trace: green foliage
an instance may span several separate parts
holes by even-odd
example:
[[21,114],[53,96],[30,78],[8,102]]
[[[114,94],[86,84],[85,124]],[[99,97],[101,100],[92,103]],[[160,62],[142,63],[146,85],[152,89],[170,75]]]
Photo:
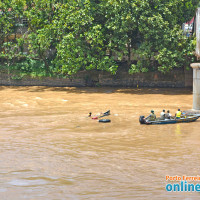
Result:
[[50,76],[52,75],[48,73],[45,68],[45,64],[42,62],[38,60],[26,59],[27,60],[17,62],[9,66],[9,71],[11,71],[13,75],[11,78],[17,80],[21,79],[25,76],[38,77]]
[[[64,0],[60,1],[54,0],[5,0],[0,2],[0,61],[10,70],[18,70],[25,74],[36,76],[52,75],[52,74],[65,76],[74,74],[81,70],[104,70],[109,72],[115,74],[118,68],[118,63],[125,58],[128,66],[130,73],[134,73],[152,71],[158,70],[164,72],[171,70],[176,67],[188,66],[195,58],[193,54],[195,46],[195,37],[186,38],[181,30],[181,25],[192,18],[195,14],[195,9],[200,1],[194,0],[123,0]],[[23,35],[19,35],[19,30],[22,18],[28,20],[28,28]]]

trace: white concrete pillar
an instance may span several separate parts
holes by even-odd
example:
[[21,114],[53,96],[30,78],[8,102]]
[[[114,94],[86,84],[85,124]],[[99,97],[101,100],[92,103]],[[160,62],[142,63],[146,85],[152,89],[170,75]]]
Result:
[[198,110],[200,110],[200,63],[192,63],[191,66],[193,69],[193,109]]

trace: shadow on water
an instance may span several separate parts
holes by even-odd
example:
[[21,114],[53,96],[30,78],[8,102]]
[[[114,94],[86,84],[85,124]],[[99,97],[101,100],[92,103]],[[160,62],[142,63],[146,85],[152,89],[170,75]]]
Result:
[[154,94],[173,95],[191,95],[192,93],[192,89],[186,88],[128,88],[108,87],[60,87],[56,87],[38,86],[0,86],[0,91],[4,90],[9,88],[9,89],[17,91],[36,92],[45,92],[49,91],[58,92],[63,92],[76,94],[80,94],[99,93],[103,93],[108,94],[115,93],[134,94],[141,95],[150,94]]

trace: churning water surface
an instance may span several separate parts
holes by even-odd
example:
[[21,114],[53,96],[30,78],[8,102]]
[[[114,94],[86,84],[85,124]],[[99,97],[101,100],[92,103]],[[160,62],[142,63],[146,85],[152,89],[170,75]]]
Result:
[[[138,119],[140,115],[148,115],[152,108],[158,116],[162,109],[169,109],[173,115],[179,107],[183,110],[192,109],[192,94],[191,90],[169,89],[131,89],[109,88],[59,88],[37,87],[0,87],[0,174],[0,200],[47,200],[106,200],[183,199],[200,199],[200,194],[196,192],[167,192],[165,188],[167,183],[165,179],[166,175],[174,176],[179,175],[196,176],[200,174],[200,133],[199,129],[200,120],[192,123],[148,126],[139,124]],[[100,123],[87,117],[90,111],[94,115],[111,110],[111,115],[105,118],[111,119],[111,123]]]

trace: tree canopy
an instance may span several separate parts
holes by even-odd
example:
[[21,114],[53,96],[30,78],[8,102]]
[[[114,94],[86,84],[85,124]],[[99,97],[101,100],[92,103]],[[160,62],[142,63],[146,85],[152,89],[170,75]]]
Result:
[[[195,14],[199,1],[195,0],[89,0],[5,0],[0,2],[0,60],[3,65],[10,66],[18,66],[18,69],[27,71],[32,70],[30,66],[35,66],[40,62],[40,68],[49,73],[56,74],[71,75],[76,73],[81,70],[92,70],[90,69],[104,70],[115,74],[121,61],[126,60],[128,69],[130,73],[153,71],[159,71],[166,72],[174,68],[188,66],[195,58],[193,54],[195,43],[195,37],[186,37],[183,33],[181,27],[183,23],[189,21]],[[20,19],[26,19],[28,24],[27,30],[23,34],[19,35]]]

